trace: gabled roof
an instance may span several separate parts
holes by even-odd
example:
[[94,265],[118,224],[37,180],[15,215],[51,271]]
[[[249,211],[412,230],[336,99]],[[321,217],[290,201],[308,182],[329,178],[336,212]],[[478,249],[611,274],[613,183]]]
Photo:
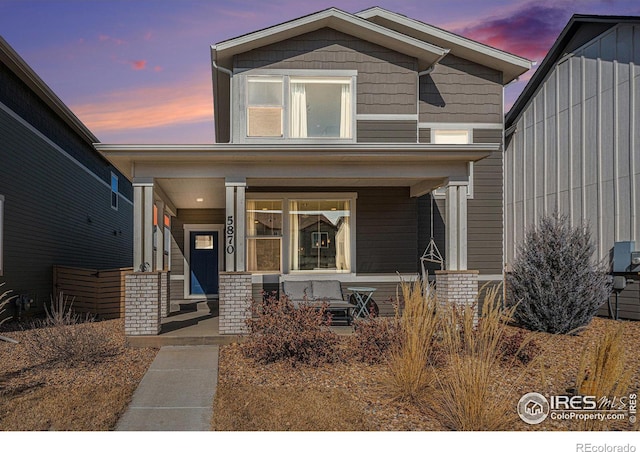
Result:
[[217,64],[229,69],[234,55],[288,39],[323,28],[328,27],[405,54],[418,58],[419,70],[425,70],[447,53],[446,49],[423,41],[364,19],[336,8],[331,8],[321,11],[270,27],[217,43],[211,48],[216,51]]
[[90,145],[100,141],[93,134],[58,97],[5,40],[0,35],[0,60],[48,106],[84,140]]
[[531,61],[515,55],[463,37],[417,20],[408,17],[379,7],[374,7],[355,14],[357,16],[412,37],[431,43],[443,48],[450,49],[452,53],[460,57],[503,72],[503,84],[507,84],[531,68]]
[[[557,39],[532,77],[506,116],[505,121],[505,129],[508,129],[515,124],[533,96],[544,81],[557,62],[569,52],[575,50],[577,43],[573,40],[582,26],[589,24],[602,25],[602,28],[597,29],[597,34],[589,37],[592,39],[601,34],[609,28],[620,23],[631,23],[640,22],[640,16],[613,16],[591,15],[574,14],[559,35]],[[583,36],[582,41],[586,40]]]

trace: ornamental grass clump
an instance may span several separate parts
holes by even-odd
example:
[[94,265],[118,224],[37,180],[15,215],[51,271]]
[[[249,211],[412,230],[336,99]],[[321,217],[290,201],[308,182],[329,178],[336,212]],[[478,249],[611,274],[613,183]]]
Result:
[[396,312],[398,328],[397,339],[391,349],[388,365],[388,383],[395,397],[401,400],[419,401],[424,395],[430,383],[432,374],[428,366],[429,361],[432,354],[432,347],[438,332],[439,320],[437,310],[437,302],[433,288],[419,279],[412,283],[402,282],[401,287],[404,304],[404,309],[400,318]]
[[[629,389],[631,385],[632,370],[627,364],[623,334],[624,328],[623,324],[607,325],[605,332],[592,347],[585,346],[582,353],[576,380],[576,393],[585,396],[595,396],[599,409],[612,409],[624,407],[628,404]],[[611,430],[615,422],[591,419],[583,422],[581,430]]]
[[540,219],[538,226],[528,231],[523,242],[519,247],[512,271],[507,277],[508,288],[511,294],[509,305],[515,306],[514,319],[521,325],[529,330],[550,333],[572,333],[585,326],[592,320],[601,305],[606,302],[610,294],[611,286],[608,274],[602,263],[594,264],[592,259],[595,250],[588,227],[580,226],[572,228],[566,216],[556,214]]
[[330,330],[331,317],[327,310],[327,303],[320,305],[300,303],[297,307],[285,296],[278,298],[272,296],[264,300],[254,301],[251,306],[252,318],[246,320],[249,331],[246,341],[241,345],[245,356],[252,358],[261,363],[270,363],[278,361],[284,361],[294,366],[298,364],[305,364],[315,366],[320,364],[339,360],[341,355],[338,350],[339,337]]
[[[12,317],[5,317],[5,313],[7,306],[15,297],[10,295],[12,291],[8,290],[0,293],[0,325],[9,320]],[[5,283],[1,283],[0,288],[5,285]]]
[[[478,320],[475,305],[458,306],[450,304],[442,308],[442,345],[447,356],[447,367],[436,374],[435,390],[430,394],[431,407],[434,413],[446,428],[454,430],[490,431],[508,428],[513,418],[513,398],[518,379],[506,386],[500,381],[505,358],[505,352],[502,346],[514,308],[503,310],[498,299],[501,286],[495,286],[485,291],[482,312]],[[527,372],[523,367],[519,374],[521,379]],[[521,344],[526,345],[530,339],[523,338]]]

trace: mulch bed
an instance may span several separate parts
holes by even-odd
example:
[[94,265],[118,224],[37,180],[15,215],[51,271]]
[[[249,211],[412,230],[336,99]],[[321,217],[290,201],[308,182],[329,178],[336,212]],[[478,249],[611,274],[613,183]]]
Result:
[[157,353],[157,349],[143,348],[127,348],[125,344],[123,320],[110,320],[90,324],[105,340],[113,343],[114,354],[96,363],[82,363],[72,367],[61,363],[53,363],[31,358],[25,349],[31,330],[1,332],[5,336],[17,340],[17,344],[0,341],[0,430],[109,430],[114,428],[118,419],[127,407],[132,395]]
[[[425,405],[395,400],[390,397],[385,382],[386,368],[384,364],[368,365],[349,358],[346,362],[321,365],[317,367],[300,366],[292,367],[286,363],[258,364],[243,355],[238,344],[221,347],[218,394],[237,387],[250,388],[256,391],[268,388],[288,388],[295,391],[314,388],[341,392],[344,402],[361,413],[367,424],[359,424],[363,430],[408,431],[417,430],[422,431],[445,430],[437,415]],[[516,405],[521,396],[528,392],[538,392],[546,396],[566,394],[568,389],[574,386],[582,351],[585,347],[592,347],[613,321],[596,317],[585,330],[575,336],[538,334],[535,341],[542,349],[540,358],[529,368],[516,365],[505,366],[496,377],[497,384],[495,391],[513,400],[513,418],[508,430],[583,430],[581,423],[548,419],[537,425],[529,425],[521,421],[516,412]],[[625,326],[624,336],[626,347],[627,366],[633,370],[631,392],[640,393],[640,327],[640,322],[623,322]],[[639,421],[632,427],[626,421],[606,427],[610,429],[638,430]],[[220,405],[219,400],[215,410],[234,409]],[[276,430],[296,429],[294,424],[292,429],[285,425]]]

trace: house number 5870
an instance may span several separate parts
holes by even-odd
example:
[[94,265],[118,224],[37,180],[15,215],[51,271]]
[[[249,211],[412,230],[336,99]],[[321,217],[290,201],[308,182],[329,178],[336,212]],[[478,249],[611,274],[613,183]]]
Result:
[[226,250],[227,254],[232,254],[235,252],[234,239],[235,228],[234,225],[234,216],[228,216],[226,224],[226,239],[227,243]]

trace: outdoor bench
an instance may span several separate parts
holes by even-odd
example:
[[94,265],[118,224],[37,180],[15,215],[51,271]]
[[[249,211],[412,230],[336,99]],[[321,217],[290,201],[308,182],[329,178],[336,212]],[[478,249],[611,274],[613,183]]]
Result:
[[305,304],[319,307],[323,303],[327,303],[327,311],[331,313],[332,317],[332,322],[343,321],[350,325],[352,321],[354,305],[345,300],[339,280],[311,280],[309,281],[282,281],[282,292],[292,303],[296,307]]

